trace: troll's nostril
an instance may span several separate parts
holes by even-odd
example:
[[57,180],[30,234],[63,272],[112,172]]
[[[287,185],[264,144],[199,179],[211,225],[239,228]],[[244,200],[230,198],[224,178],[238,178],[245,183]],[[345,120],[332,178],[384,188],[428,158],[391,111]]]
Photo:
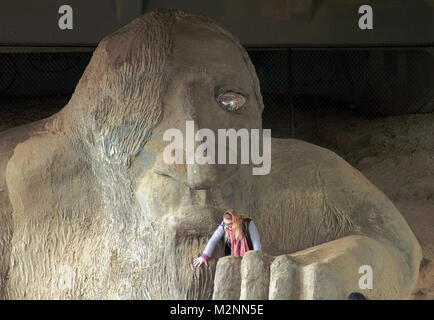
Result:
[[165,172],[158,170],[154,170],[155,173],[161,176],[169,178],[171,178],[173,177],[169,174]]
[[199,182],[193,183],[195,182],[189,182],[191,183],[187,183],[189,188],[192,190],[207,190],[211,188],[211,186],[209,182]]

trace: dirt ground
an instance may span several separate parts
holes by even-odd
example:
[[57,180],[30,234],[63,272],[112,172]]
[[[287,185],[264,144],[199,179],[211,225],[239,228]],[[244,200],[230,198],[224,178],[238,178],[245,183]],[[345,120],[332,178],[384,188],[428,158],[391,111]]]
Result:
[[[320,107],[316,109],[313,106],[302,110],[296,109],[294,113],[295,138],[303,140],[331,149],[359,170],[391,199],[406,219],[422,246],[424,259],[422,263],[419,282],[414,292],[415,299],[434,299],[434,113],[383,117],[360,114],[349,109]],[[68,101],[68,97],[55,97],[16,101],[0,100],[0,131],[16,126],[47,117],[59,110]],[[282,130],[281,123],[276,128]]]

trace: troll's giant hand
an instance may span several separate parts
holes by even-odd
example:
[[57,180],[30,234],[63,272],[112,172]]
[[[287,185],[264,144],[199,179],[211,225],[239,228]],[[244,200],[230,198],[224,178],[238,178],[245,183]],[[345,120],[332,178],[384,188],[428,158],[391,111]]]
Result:
[[[405,221],[389,199],[357,170],[331,151],[298,140],[273,140],[273,166],[270,176],[261,178],[255,177],[258,186],[268,186],[254,204],[262,214],[254,219],[266,245],[264,251],[250,251],[242,257],[223,257],[217,263],[213,299],[346,299],[351,292],[361,292],[370,299],[385,299],[408,298],[417,277],[421,254],[419,245]],[[274,180],[273,184],[267,183]]]

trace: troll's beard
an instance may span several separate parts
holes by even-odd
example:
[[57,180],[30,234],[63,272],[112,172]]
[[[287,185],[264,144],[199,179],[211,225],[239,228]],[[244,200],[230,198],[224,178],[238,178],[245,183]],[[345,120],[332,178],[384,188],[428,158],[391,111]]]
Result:
[[217,246],[208,267],[202,265],[196,269],[192,263],[203,251],[208,241],[209,235],[191,236],[177,236],[174,230],[161,222],[150,212],[145,212],[136,200],[133,188],[134,184],[128,176],[126,169],[121,166],[113,166],[104,162],[98,169],[100,175],[106,183],[101,183],[107,222],[106,235],[110,254],[99,260],[107,262],[106,282],[105,291],[102,295],[107,298],[136,299],[154,299],[163,300],[167,299],[208,300],[212,299],[214,277],[217,257],[223,256],[223,246]]
[[[199,300],[212,300],[214,274],[215,274],[216,259],[210,259],[208,268],[204,264],[197,268],[193,264],[193,260],[203,251],[209,237],[203,236],[176,237],[175,233],[167,229],[159,228],[159,231],[151,233],[150,239],[152,243],[148,246],[147,259],[149,262],[148,272],[146,272],[144,286],[147,288],[148,299],[176,299]],[[222,248],[216,248],[214,256],[220,256],[219,251]]]

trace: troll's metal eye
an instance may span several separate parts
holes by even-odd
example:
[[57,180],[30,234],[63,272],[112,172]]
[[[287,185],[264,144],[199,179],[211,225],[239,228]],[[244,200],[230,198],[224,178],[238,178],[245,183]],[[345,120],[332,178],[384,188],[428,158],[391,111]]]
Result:
[[217,102],[218,102],[220,106],[230,111],[236,111],[240,109],[245,103],[246,102],[246,98],[240,94],[233,92],[227,92],[220,94],[217,98]]

